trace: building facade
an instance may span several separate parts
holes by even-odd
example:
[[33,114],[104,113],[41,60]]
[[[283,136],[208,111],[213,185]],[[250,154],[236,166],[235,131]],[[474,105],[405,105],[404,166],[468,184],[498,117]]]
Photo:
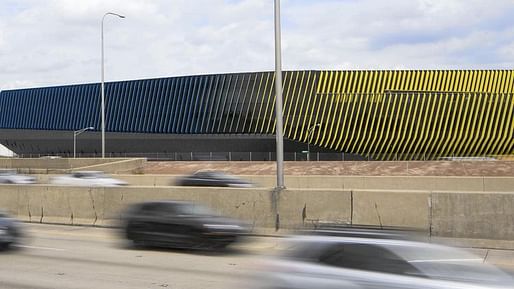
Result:
[[[370,159],[393,160],[436,159],[448,157],[474,157],[512,154],[514,142],[514,70],[384,70],[380,71],[288,71],[283,73],[284,123],[285,148],[287,153],[304,153],[309,142],[311,151],[336,154],[347,153]],[[107,152],[116,155],[231,152],[236,153],[268,153],[274,151],[275,113],[274,72],[269,72],[242,73],[187,76],[106,83]],[[0,143],[19,154],[71,154],[73,131],[92,126],[96,131],[82,134],[78,143],[78,153],[96,153],[100,152],[100,84],[88,84],[0,91]]]

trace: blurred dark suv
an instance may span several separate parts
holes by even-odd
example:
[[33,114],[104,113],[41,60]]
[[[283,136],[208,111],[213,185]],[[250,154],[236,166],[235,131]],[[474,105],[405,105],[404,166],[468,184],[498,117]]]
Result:
[[3,250],[7,249],[10,246],[19,242],[22,237],[22,231],[21,226],[18,221],[3,212],[0,212],[0,249]]
[[181,186],[198,186],[221,187],[233,187],[246,188],[255,187],[252,183],[234,176],[227,174],[223,172],[215,171],[198,171],[193,174],[179,177],[176,179],[174,185]]
[[206,207],[192,202],[180,201],[153,201],[133,205],[122,215],[123,227],[125,232],[126,238],[132,241],[139,246],[150,246],[179,248],[202,249],[218,249],[223,248],[236,241],[239,236],[246,233],[245,226],[240,222],[236,220],[218,215]]

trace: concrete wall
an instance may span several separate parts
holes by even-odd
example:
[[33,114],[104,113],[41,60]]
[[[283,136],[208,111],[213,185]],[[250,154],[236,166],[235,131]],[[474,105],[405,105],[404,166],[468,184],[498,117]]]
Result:
[[109,162],[97,164],[88,165],[84,166],[73,166],[73,170],[99,170],[108,173],[118,174],[119,173],[136,173],[142,171],[143,168],[146,162],[146,158],[133,158],[131,159],[113,159]]
[[246,220],[259,227],[274,227],[269,190],[263,189],[244,190],[227,188],[203,189],[188,187],[170,187],[166,188],[144,187],[125,187],[103,188],[74,187],[43,185],[29,185],[25,186],[3,185],[0,188],[0,207],[24,221],[33,222],[92,225],[109,225],[115,223],[119,218],[121,211],[130,204],[147,200],[160,200],[165,199],[197,201],[210,206],[215,209],[221,214],[227,215]]
[[101,170],[110,173],[124,173],[142,170],[147,160],[143,158],[133,158],[129,159],[115,158],[99,159],[101,158],[79,158],[75,159],[71,158],[54,158],[56,159],[38,158],[33,159],[27,158],[0,158],[0,168],[9,169],[16,169],[22,173],[41,174],[62,173],[71,170]]
[[305,227],[315,227],[322,223],[326,222],[347,224],[351,223],[352,215],[352,193],[348,191],[338,190],[308,189],[310,190],[300,189],[288,189],[279,193],[278,210],[280,218],[280,228],[295,229]]
[[458,192],[454,193],[442,192],[433,192],[431,199],[432,208],[431,210],[432,234],[444,237],[460,237],[480,239],[514,240],[514,193],[474,193]]
[[270,189],[261,188],[249,189],[222,188],[168,187],[130,187],[106,188],[62,187],[43,185],[18,186],[14,185],[0,185],[0,206],[23,221],[34,222],[71,224],[104,225],[116,224],[122,210],[129,204],[146,200],[172,199],[177,200],[190,200],[207,204],[222,214],[245,220],[253,228],[273,230],[276,225],[275,207],[278,211],[280,229],[293,229],[317,226],[323,223],[334,223],[408,227],[421,229],[433,237],[450,238],[473,238],[482,246],[514,249],[514,193],[444,192],[392,190],[388,191],[366,190],[290,189],[280,192],[274,204]]
[[[356,190],[417,190],[440,191],[482,191],[505,192],[514,191],[514,177],[464,177],[456,176],[452,177],[442,176],[361,176],[289,176],[285,176],[285,183],[288,188],[315,189],[333,189]],[[174,183],[176,175],[127,175],[122,174],[115,177],[125,180],[131,185],[153,186],[168,186]],[[275,187],[276,176],[254,176],[241,176],[241,177],[254,183],[259,187]]]
[[429,230],[430,226],[430,210],[429,206],[430,196],[430,192],[426,191],[378,191],[365,190],[361,191],[352,191],[353,210],[352,219],[352,224],[360,224],[380,226],[394,226],[416,228],[425,230]]

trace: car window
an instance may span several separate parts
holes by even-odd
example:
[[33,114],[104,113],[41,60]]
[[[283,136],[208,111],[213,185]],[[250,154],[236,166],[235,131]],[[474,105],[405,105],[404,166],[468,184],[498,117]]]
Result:
[[83,178],[94,179],[103,178],[107,177],[102,173],[84,173],[83,176]]
[[390,251],[377,245],[369,244],[343,243],[345,244],[337,244],[327,247],[329,248],[320,254],[319,262],[329,265],[343,268],[363,270],[387,273],[400,274],[413,274],[418,271],[409,263]]
[[174,204],[170,203],[148,203],[142,205],[139,210],[139,213],[143,215],[163,215],[173,213],[175,213],[174,206]]
[[299,260],[309,262],[318,262],[320,256],[327,248],[327,246],[322,244],[308,242],[294,241],[294,240],[286,243],[281,249],[281,255],[286,258]]
[[216,215],[215,212],[204,206],[196,204],[192,204],[186,203],[187,204],[183,204],[177,205],[175,209],[177,214],[191,215],[195,215],[212,216]]
[[206,178],[210,177],[208,172],[197,172],[193,174],[195,177],[202,178]]
[[221,180],[225,180],[229,181],[238,180],[237,178],[231,175],[225,174],[227,173],[218,172],[214,172],[213,174],[213,178],[214,177]]
[[137,211],[138,214],[145,215],[152,215],[156,213],[157,211],[158,204],[156,203],[145,203],[147,204],[142,204]]
[[78,173],[73,173],[72,176],[76,178],[89,179],[106,178],[106,176],[104,173],[98,172],[99,173],[94,172],[88,173],[90,172],[76,172]]
[[219,172],[201,171],[194,174],[197,177],[202,178],[217,179],[221,180],[228,179],[226,180],[233,179],[226,174]]
[[0,170],[0,175],[15,175],[16,173],[16,171],[12,170]]

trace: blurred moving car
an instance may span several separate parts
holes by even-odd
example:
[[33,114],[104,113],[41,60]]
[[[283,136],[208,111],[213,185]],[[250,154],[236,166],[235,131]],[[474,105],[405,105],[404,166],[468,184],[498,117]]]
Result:
[[22,236],[22,232],[21,227],[17,220],[9,216],[5,212],[0,212],[0,249],[4,250],[8,248],[13,244],[18,243]]
[[39,158],[42,159],[59,159],[63,158],[61,156],[53,155],[48,155],[44,156],[40,156]]
[[326,235],[305,235],[293,237],[290,243],[286,248],[282,257],[272,260],[268,265],[263,280],[267,280],[266,288],[323,288],[396,289],[401,288],[418,289],[439,289],[460,288],[464,289],[507,288],[514,288],[514,280],[512,276],[493,266],[483,263],[483,259],[462,250],[445,246],[404,239],[398,234],[394,233],[389,235],[378,231],[375,235],[372,230],[365,230],[362,235],[357,231],[348,230],[348,234],[331,232]]
[[82,186],[103,186],[107,187],[114,186],[123,186],[128,184],[124,181],[113,178],[100,171],[78,171],[73,173],[65,175],[58,176],[51,179],[51,183],[57,185]]
[[36,178],[31,176],[21,175],[16,172],[16,170],[0,170],[0,183],[3,184],[32,184],[36,183]]
[[236,220],[217,215],[208,208],[192,202],[180,201],[155,201],[136,204],[130,207],[122,216],[123,227],[127,238],[132,241],[137,245],[181,248],[202,249],[213,248],[211,249],[223,248],[234,242],[246,231],[242,223]]
[[253,187],[254,185],[247,181],[241,179],[234,176],[229,175],[223,172],[213,171],[198,171],[188,176],[178,177],[175,182],[175,185],[182,186],[205,186],[228,187],[240,187],[244,188]]

